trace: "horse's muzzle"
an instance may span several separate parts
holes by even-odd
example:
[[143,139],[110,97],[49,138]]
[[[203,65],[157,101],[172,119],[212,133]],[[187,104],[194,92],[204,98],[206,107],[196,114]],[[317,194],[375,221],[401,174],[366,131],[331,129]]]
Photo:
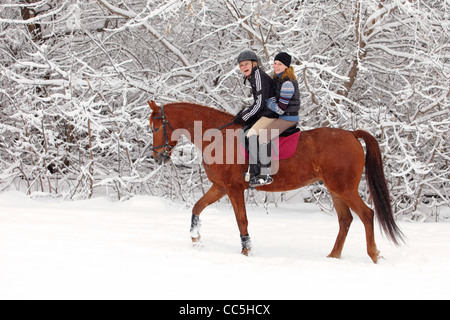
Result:
[[170,156],[162,154],[157,154],[156,156],[152,156],[152,159],[159,165],[163,165],[168,164],[172,161],[171,160]]

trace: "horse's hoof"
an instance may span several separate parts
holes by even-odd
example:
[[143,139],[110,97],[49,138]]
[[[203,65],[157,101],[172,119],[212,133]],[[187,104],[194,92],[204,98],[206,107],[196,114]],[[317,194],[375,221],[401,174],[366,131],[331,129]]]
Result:
[[250,238],[250,237],[248,234],[244,236],[242,235],[240,235],[241,240],[242,248],[241,254],[245,256],[250,256],[251,254],[252,246]]
[[374,263],[377,264],[380,259],[384,259],[384,258],[381,254],[381,252],[377,250],[375,255],[370,255],[371,258]]
[[341,257],[341,255],[340,254],[336,254],[330,253],[327,257],[327,258],[340,259]]
[[203,245],[201,240],[201,236],[199,234],[198,237],[194,238],[195,237],[191,237],[192,241],[193,247],[199,249],[197,248],[201,248]]

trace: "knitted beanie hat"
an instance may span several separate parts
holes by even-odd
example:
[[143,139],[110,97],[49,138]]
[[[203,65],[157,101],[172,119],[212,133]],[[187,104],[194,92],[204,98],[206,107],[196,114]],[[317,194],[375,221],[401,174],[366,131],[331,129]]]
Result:
[[282,53],[278,53],[275,57],[274,60],[277,60],[281,62],[287,67],[289,68],[290,67],[292,58],[291,57],[288,53],[284,52],[280,52]]

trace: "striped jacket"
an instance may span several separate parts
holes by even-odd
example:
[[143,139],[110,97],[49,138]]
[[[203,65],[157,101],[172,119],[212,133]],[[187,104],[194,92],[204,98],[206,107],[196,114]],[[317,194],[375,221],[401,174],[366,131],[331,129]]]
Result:
[[293,80],[285,79],[277,79],[275,84],[276,86],[276,98],[278,102],[278,107],[282,110],[284,115],[289,116],[298,116],[300,107],[300,94],[298,82]]
[[272,117],[276,114],[266,107],[267,100],[271,97],[275,96],[275,84],[272,78],[263,71],[257,66],[252,71],[251,75],[249,79],[252,89],[254,99],[254,103],[249,107],[245,109],[242,113],[242,118],[246,123],[255,121],[264,116]]

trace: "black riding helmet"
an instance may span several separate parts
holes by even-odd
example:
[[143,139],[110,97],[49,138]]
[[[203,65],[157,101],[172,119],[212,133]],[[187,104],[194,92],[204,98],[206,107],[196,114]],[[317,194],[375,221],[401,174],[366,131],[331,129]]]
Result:
[[254,61],[259,63],[259,60],[257,56],[253,51],[247,50],[240,53],[237,59],[238,64],[242,62],[243,61]]

